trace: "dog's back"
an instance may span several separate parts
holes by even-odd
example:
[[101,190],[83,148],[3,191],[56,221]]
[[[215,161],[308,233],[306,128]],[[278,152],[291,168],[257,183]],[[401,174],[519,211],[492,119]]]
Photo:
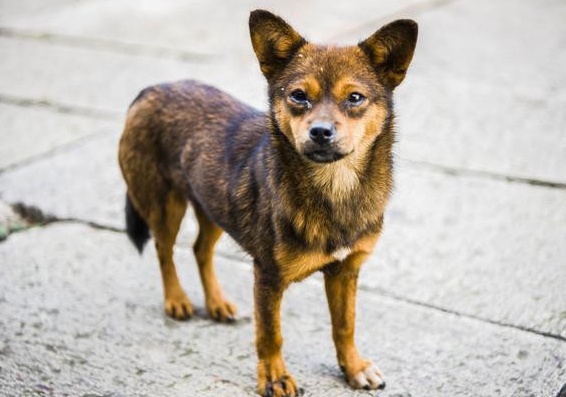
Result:
[[198,205],[207,213],[214,213],[214,218],[221,227],[229,232],[236,227],[232,219],[235,215],[230,213],[230,195],[234,193],[234,183],[241,181],[242,173],[248,171],[247,164],[254,155],[254,150],[268,134],[267,120],[264,114],[244,104],[233,97],[213,87],[191,80],[153,86],[142,90],[129,108],[124,133],[120,142],[120,164],[129,189],[129,196],[144,219],[149,218],[151,209],[156,201],[164,201],[171,190]]

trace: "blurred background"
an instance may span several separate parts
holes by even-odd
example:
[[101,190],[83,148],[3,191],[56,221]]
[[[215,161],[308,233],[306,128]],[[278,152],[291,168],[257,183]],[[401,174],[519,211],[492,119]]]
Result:
[[[215,325],[206,318],[200,285],[190,247],[196,231],[189,213],[175,251],[183,282],[200,315],[186,324],[164,318],[157,262],[151,246],[140,259],[123,232],[124,187],[117,164],[117,146],[127,106],[144,86],[191,77],[210,83],[259,108],[267,109],[266,86],[249,42],[248,12],[260,7],[279,14],[311,42],[355,44],[395,18],[413,18],[419,23],[419,42],[407,77],[395,93],[397,118],[396,185],[381,242],[363,270],[360,285],[357,339],[361,350],[384,370],[388,386],[382,396],[555,396],[566,381],[566,8],[564,0],[405,0],[305,1],[135,0],[0,0],[0,395],[112,396],[253,395],[255,383],[250,261],[229,238],[223,238],[217,250],[217,270],[229,297],[238,303],[242,318],[235,326]],[[309,395],[352,396],[376,394],[349,391],[335,362],[321,279],[318,275],[290,289],[284,304],[283,318],[287,366]]]

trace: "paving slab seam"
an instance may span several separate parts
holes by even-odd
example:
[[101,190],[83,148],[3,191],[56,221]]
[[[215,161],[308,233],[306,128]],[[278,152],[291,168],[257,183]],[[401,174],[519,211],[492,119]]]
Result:
[[84,144],[84,143],[96,138],[103,134],[108,133],[103,131],[97,131],[87,135],[77,138],[65,143],[59,145],[51,149],[35,155],[30,156],[22,160],[9,165],[3,168],[0,168],[0,175],[6,172],[12,171],[26,166],[39,160],[45,159],[66,151],[78,145]]
[[99,38],[56,33],[28,31],[26,30],[0,27],[0,37],[13,38],[15,39],[37,41],[44,43],[91,50],[105,51],[115,53],[161,59],[166,58],[189,63],[206,63],[218,59],[221,55],[217,54],[192,52],[184,50],[159,46]]
[[541,331],[528,327],[496,321],[473,315],[459,312],[439,306],[400,296],[385,289],[372,287],[370,288],[360,285],[358,290],[366,292],[374,293],[383,297],[389,298],[397,302],[403,302],[412,306],[416,306],[453,315],[460,317],[478,321],[484,323],[494,325],[500,327],[513,329],[524,332],[538,335],[547,338],[557,340],[562,342],[566,342],[566,337],[548,332]]
[[406,158],[399,158],[402,162],[414,169],[421,169],[434,172],[441,173],[445,175],[459,177],[473,177],[493,180],[495,181],[525,184],[538,187],[542,187],[555,189],[566,190],[566,183],[549,181],[533,178],[522,177],[497,173],[488,171],[478,170],[463,168],[459,168],[417,160],[413,160]]
[[115,120],[123,120],[126,113],[109,109],[104,109],[72,105],[55,102],[51,100],[19,97],[0,93],[0,103],[26,108],[40,108],[54,111],[58,113],[84,116],[96,119]]

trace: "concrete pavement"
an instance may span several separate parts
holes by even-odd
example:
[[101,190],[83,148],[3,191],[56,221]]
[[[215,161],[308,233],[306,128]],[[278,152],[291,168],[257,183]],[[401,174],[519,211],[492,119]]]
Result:
[[[207,321],[194,261],[188,250],[196,232],[190,215],[184,223],[176,254],[182,280],[200,315],[189,323],[177,323],[163,317],[157,261],[151,248],[140,258],[123,234],[123,185],[116,162],[116,149],[126,107],[139,90],[149,84],[189,77],[207,81],[258,107],[265,108],[265,85],[251,50],[247,30],[247,12],[258,7],[274,10],[311,40],[352,43],[369,35],[383,23],[399,17],[415,18],[420,24],[420,37],[412,68],[397,92],[398,129],[396,191],[388,211],[383,239],[361,274],[357,339],[361,349],[384,370],[388,386],[381,396],[555,396],[566,381],[566,74],[566,4],[557,0],[530,1],[447,0],[361,1],[333,3],[311,0],[302,3],[128,0],[31,0],[12,2],[0,0],[0,233],[0,333],[0,395],[13,396],[226,396],[253,395],[255,376],[251,293],[252,277],[250,262],[230,239],[223,237],[217,251],[218,273],[229,296],[238,304],[242,319],[232,327]],[[316,276],[291,288],[285,300],[283,315],[286,359],[290,370],[309,396],[375,395],[347,389],[335,362],[321,277]],[[11,210],[16,202],[36,207],[54,219],[44,226],[36,216],[26,219]]]

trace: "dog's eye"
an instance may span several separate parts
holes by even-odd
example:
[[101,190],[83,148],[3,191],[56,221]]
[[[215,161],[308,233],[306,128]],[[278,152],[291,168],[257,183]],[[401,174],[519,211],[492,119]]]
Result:
[[353,93],[352,93],[348,96],[347,101],[348,105],[355,106],[359,105],[364,102],[365,98],[365,96],[359,93],[355,92]]
[[299,89],[296,90],[295,90],[290,94],[290,98],[294,103],[302,105],[307,105],[308,103],[308,99],[307,94],[303,91]]

